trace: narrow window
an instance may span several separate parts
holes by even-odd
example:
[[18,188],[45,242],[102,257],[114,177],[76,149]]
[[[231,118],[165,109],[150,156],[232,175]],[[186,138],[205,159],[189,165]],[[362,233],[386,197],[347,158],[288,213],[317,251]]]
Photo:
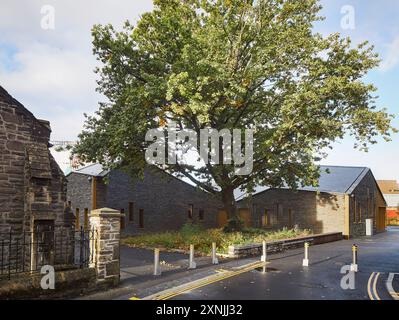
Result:
[[204,220],[204,210],[203,209],[199,209],[199,219],[200,221]]
[[282,204],[281,206],[278,202],[276,205],[276,223],[278,223],[280,218],[280,215],[282,211]]
[[124,209],[120,209],[120,213],[122,214],[120,222],[120,228],[121,230],[125,229],[125,222]]
[[68,201],[68,207],[71,207],[71,201]]
[[354,216],[353,220],[356,224],[357,220],[357,202],[355,196],[353,199],[353,218]]
[[290,207],[288,210],[288,224],[290,228],[293,227],[293,215],[292,210]]
[[133,202],[129,202],[129,221],[132,222],[134,221],[134,204]]
[[88,230],[89,226],[89,219],[88,212],[88,208],[85,208],[84,211],[84,229],[87,230]]
[[144,211],[143,209],[139,209],[139,226],[140,228],[144,228]]
[[188,217],[191,221],[193,218],[193,204],[189,204],[188,215]]
[[75,211],[75,229],[78,230],[80,229],[80,217],[79,208],[76,208]]

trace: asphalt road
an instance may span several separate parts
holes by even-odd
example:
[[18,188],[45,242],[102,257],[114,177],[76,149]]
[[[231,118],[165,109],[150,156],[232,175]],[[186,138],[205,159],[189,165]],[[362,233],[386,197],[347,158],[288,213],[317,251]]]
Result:
[[[370,237],[347,241],[346,240],[310,247],[309,252],[310,266],[302,267],[303,249],[291,250],[282,254],[269,256],[266,273],[261,270],[254,270],[177,295],[173,299],[185,299],[206,300],[210,299],[243,300],[250,299],[254,300],[285,299],[313,299],[366,300],[371,299],[392,300],[392,296],[387,292],[386,281],[391,273],[399,273],[399,228],[389,228],[387,232]],[[349,289],[345,290],[341,288],[341,280],[344,275],[340,273],[342,267],[351,263],[352,259],[351,247],[354,242],[359,246],[358,257],[359,270],[355,275],[355,289]],[[394,277],[393,283],[394,291],[399,292],[399,274]]]

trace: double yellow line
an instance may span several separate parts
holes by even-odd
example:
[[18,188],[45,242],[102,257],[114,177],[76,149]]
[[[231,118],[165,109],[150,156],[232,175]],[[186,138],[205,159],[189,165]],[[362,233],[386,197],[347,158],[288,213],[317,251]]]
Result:
[[380,273],[378,272],[373,272],[369,278],[367,287],[368,293],[370,300],[381,300],[381,299],[377,291],[377,282],[380,275]]
[[203,279],[197,280],[193,282],[186,285],[183,285],[174,289],[168,290],[143,298],[143,299],[147,300],[151,299],[152,300],[167,300],[186,292],[202,287],[206,286],[210,284],[224,280],[255,269],[261,267],[265,266],[267,264],[264,262],[257,262],[246,266],[234,271],[230,270],[228,271],[221,269],[217,270],[217,273],[207,277]]

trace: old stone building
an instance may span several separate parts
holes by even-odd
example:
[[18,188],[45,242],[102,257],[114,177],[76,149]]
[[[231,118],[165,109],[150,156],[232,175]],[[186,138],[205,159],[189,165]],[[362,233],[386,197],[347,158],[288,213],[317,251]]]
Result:
[[396,225],[399,224],[399,183],[395,180],[378,180],[377,182],[384,196],[387,206],[386,215],[387,213],[387,223]]
[[366,219],[373,219],[373,232],[380,232],[385,230],[385,215],[386,203],[373,175],[369,168],[359,167],[321,166],[318,188],[309,186],[301,188],[295,191],[287,188],[259,188],[250,196],[242,194],[237,196],[239,198],[238,204],[240,215],[248,226],[278,229],[285,227],[291,228],[296,225],[300,228],[312,229],[314,233],[341,232],[347,237],[366,235]]
[[0,221],[0,234],[12,232],[13,236],[25,232],[30,232],[44,228],[51,228],[70,225],[72,221],[66,206],[66,180],[62,172],[49,151],[50,125],[48,121],[36,119],[24,106],[8,94],[6,90],[0,86]]
[[76,217],[76,227],[82,226],[87,227],[88,219],[88,213],[94,208],[106,207],[121,211],[125,216],[121,222],[122,233],[132,234],[140,232],[153,232],[179,229],[187,222],[193,222],[201,224],[207,227],[217,227],[217,213],[222,204],[211,195],[154,167],[146,169],[143,180],[132,181],[129,175],[119,170],[106,171],[98,164],[92,164],[67,174],[68,186],[68,202]]

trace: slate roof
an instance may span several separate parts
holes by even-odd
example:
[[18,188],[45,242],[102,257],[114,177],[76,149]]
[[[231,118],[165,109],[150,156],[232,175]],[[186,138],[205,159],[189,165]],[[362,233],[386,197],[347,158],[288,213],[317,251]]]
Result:
[[384,194],[384,197],[387,204],[387,207],[394,207],[399,208],[399,194]]
[[91,164],[79,169],[71,171],[68,175],[72,173],[78,173],[87,175],[91,176],[102,177],[106,176],[109,172],[109,170],[104,170],[102,165],[97,163],[93,163],[95,164]]
[[[308,186],[302,187],[298,187],[298,190],[326,192],[331,193],[335,193],[350,194],[355,188],[365,175],[370,169],[366,167],[335,166],[326,166],[322,165],[320,168],[320,175],[318,183],[318,187]],[[255,187],[255,192],[251,195],[254,195],[269,189],[269,187],[261,186]],[[236,190],[235,195],[236,199],[239,200],[243,199],[247,193]]]

